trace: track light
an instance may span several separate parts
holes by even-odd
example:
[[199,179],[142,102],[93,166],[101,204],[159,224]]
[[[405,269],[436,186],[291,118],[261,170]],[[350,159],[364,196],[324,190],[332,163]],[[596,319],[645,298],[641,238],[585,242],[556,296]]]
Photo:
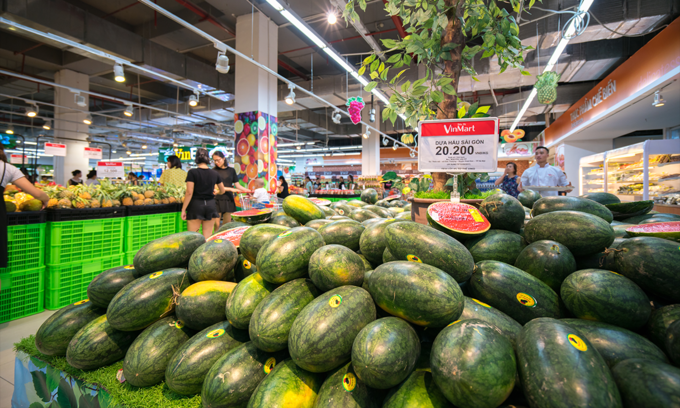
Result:
[[394,142],[393,149],[394,150],[396,151],[397,150],[397,146],[396,142]]
[[126,153],[127,155],[131,155],[131,151],[129,150],[127,150]]
[[665,101],[660,93],[660,92],[661,91],[657,90],[654,95],[654,100],[652,105],[655,107],[660,107],[665,105]]
[[198,104],[199,99],[198,98],[198,92],[196,91],[195,90],[194,94],[189,97],[189,102],[188,102],[191,107],[196,107]]
[[91,125],[92,123],[92,117],[89,113],[83,120],[83,124],[84,123],[87,125]]
[[42,127],[46,130],[51,130],[52,125],[52,121],[50,120],[46,120]]
[[37,105],[33,104],[31,104],[31,107],[26,110],[26,113],[28,117],[33,117],[37,116],[39,110]]
[[124,113],[124,115],[128,117],[132,117],[134,112],[133,113],[133,109],[132,105],[128,105],[123,113]]
[[362,133],[364,134],[362,135],[364,139],[368,139],[370,135],[370,130],[368,129],[367,128],[366,132]]
[[14,134],[14,131],[12,126],[10,125],[6,131],[4,132],[7,134]]
[[228,56],[223,52],[218,52],[217,60],[216,63],[215,67],[218,72],[223,74],[227,74],[228,73],[230,69]]
[[125,78],[123,66],[118,62],[116,62],[113,67],[114,77],[115,81],[120,83],[125,82],[126,78]]
[[383,145],[386,146],[387,146],[388,142],[388,139],[387,138],[383,138],[382,141]]
[[290,89],[290,93],[285,97],[285,100],[286,104],[291,105],[295,104],[295,95],[294,90],[295,86],[289,82],[288,87]]
[[176,142],[178,141],[174,141],[173,143],[173,147],[177,147],[180,145]]
[[86,98],[83,96],[79,94],[76,94],[75,97],[75,102],[77,106],[82,107],[86,107],[87,105]]
[[337,21],[337,16],[335,11],[334,10],[330,12],[329,12],[327,16],[327,19],[328,23],[332,25],[336,23]]
[[141,146],[142,149],[147,149],[148,146],[144,144],[144,145]]
[[301,149],[301,146],[297,145],[299,146],[296,146],[296,149],[299,150]]
[[371,108],[369,112],[369,120],[371,123],[375,122],[375,109],[373,108]]
[[127,144],[124,140],[121,144],[122,147],[127,147]]
[[333,123],[338,124],[342,123],[341,122],[341,113],[337,110],[333,113],[332,118]]

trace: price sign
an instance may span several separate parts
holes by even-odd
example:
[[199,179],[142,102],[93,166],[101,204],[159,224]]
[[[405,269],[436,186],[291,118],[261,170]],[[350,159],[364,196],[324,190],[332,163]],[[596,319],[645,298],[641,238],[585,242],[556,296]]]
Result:
[[437,120],[423,121],[419,123],[418,171],[441,172],[493,172],[497,170],[498,118],[479,118],[448,120]]
[[45,143],[44,153],[47,155],[59,156],[63,157],[66,156],[66,145],[62,144],[52,143]]
[[90,159],[102,160],[102,149],[98,148],[94,148],[86,147],[84,149],[84,157]]
[[122,162],[97,162],[97,176],[100,178],[125,178],[125,173],[124,166]]
[[10,163],[13,164],[28,164],[28,156],[22,155],[11,154],[10,157]]

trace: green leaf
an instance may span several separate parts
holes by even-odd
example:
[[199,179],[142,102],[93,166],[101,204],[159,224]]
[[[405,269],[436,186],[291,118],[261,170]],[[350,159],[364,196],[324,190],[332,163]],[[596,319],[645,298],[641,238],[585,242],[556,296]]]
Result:
[[415,88],[422,85],[426,80],[427,82],[427,77],[416,80],[413,84],[413,88]]
[[367,6],[366,0],[358,0],[360,8],[361,8],[363,12],[364,11],[366,10],[366,6]]
[[42,403],[38,402],[34,402],[30,404],[28,408],[44,408],[44,405]]
[[381,61],[377,59],[375,60],[374,60],[370,66],[370,71],[373,72],[377,70],[380,65]]
[[408,90],[411,85],[411,83],[408,79],[403,85],[402,83],[401,89],[404,93]]
[[375,60],[377,56],[374,54],[373,54],[366,58],[365,58],[362,64],[363,65],[367,65],[374,61]]
[[55,390],[59,386],[61,379],[60,371],[48,365],[46,368],[46,374],[47,386],[49,390]]
[[469,117],[475,114],[477,110],[479,105],[478,102],[474,102],[469,108],[467,113]]
[[352,21],[356,21],[360,20],[358,13],[356,11],[352,11],[351,15],[351,19]]
[[364,74],[366,70],[366,66],[362,66],[358,71],[359,76]]
[[490,106],[480,106],[476,111],[476,113],[488,113]]
[[43,402],[49,402],[51,399],[51,390],[48,388],[46,374],[41,371],[30,371],[33,381],[33,385],[37,395]]
[[444,186],[447,187],[452,187],[453,185],[453,179],[454,181],[453,177],[452,177],[448,179]]
[[48,366],[48,363],[41,360],[35,357],[30,357],[30,361],[38,368],[44,368]]
[[448,24],[448,19],[446,15],[447,14],[441,14],[439,17],[439,25],[442,29],[446,29],[446,28]]
[[401,58],[401,54],[394,54],[388,58],[387,63],[393,64],[400,60]]
[[443,92],[450,95],[455,96],[457,95],[455,88],[450,84],[446,85],[442,88],[442,90]]
[[412,57],[409,55],[408,54],[404,54],[403,59],[404,64],[408,66],[411,62],[412,61]]
[[430,187],[430,179],[426,178],[424,178],[420,180],[420,186],[419,191],[428,191]]
[[382,62],[381,62],[378,69],[378,72],[381,73],[383,72],[385,68],[385,64]]
[[486,50],[482,55],[481,58],[488,58],[494,55],[495,53],[496,52],[492,49],[488,49],[490,50]]
[[370,78],[373,80],[378,78],[379,76],[378,72],[376,71],[374,71],[370,73]]
[[464,106],[463,106],[458,110],[457,114],[457,118],[459,118],[459,119],[464,117],[466,113],[466,110]]
[[59,404],[60,408],[78,408],[78,402],[72,389],[69,383],[62,379],[59,385],[57,396],[57,401]]
[[390,82],[390,83],[394,83],[404,72],[408,70],[409,69],[405,69],[401,71],[394,77],[393,78]]
[[389,118],[390,113],[392,109],[389,107],[385,107],[382,112],[381,115],[381,117],[384,119],[382,120]]
[[373,81],[372,81],[364,87],[364,89],[366,92],[370,92],[377,86],[377,82]]
[[398,116],[398,114],[397,112],[393,110],[390,114],[390,116],[389,118],[393,125],[396,121]]
[[440,103],[444,100],[444,96],[442,92],[438,91],[433,91],[431,94],[431,96],[434,102],[439,103]]
[[385,81],[387,80],[387,76],[389,71],[389,68],[386,68],[381,72],[380,77],[381,80]]
[[393,180],[397,179],[397,175],[396,172],[392,171],[388,171],[390,172],[385,173],[382,178],[385,181]]
[[424,94],[428,89],[427,87],[423,86],[413,87],[412,94],[414,96],[419,96]]
[[389,49],[395,48],[397,45],[396,41],[392,39],[381,39],[381,41],[386,48]]
[[531,73],[527,71],[523,70],[520,71],[522,75],[529,76],[531,76]]
[[442,77],[437,81],[436,86],[442,87],[449,84],[453,81],[453,79],[448,77]]

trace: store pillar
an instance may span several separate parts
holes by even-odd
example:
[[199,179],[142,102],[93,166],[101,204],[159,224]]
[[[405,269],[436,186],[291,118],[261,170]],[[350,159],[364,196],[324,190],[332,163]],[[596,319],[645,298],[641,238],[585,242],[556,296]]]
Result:
[[[254,189],[255,179],[263,179],[268,190],[272,193],[276,190],[277,169],[276,165],[277,145],[277,78],[242,58],[235,56],[235,143],[234,166],[239,178],[239,182],[245,187]],[[236,26],[236,49],[246,55],[251,56],[256,61],[275,71],[277,70],[278,46],[278,26],[261,13],[249,15],[238,16]],[[241,206],[237,200],[237,206]]]
[[[90,145],[86,140],[88,136],[89,126],[83,123],[88,111],[89,101],[89,95],[81,93],[87,103],[85,107],[78,106],[75,101],[75,94],[69,90],[55,86],[55,105],[53,129],[55,137],[54,142],[66,144],[66,157],[54,156],[54,182],[66,186],[73,170],[80,170],[83,174],[83,180],[89,169],[89,159],[84,157],[84,149]],[[89,76],[69,70],[62,70],[55,73],[55,83],[83,90],[89,90]],[[76,140],[60,140],[59,137]],[[46,142],[53,142],[49,138]]]
[[[362,137],[362,175],[380,175],[380,149],[381,137],[375,130],[371,130],[368,139]],[[365,122],[370,124],[379,129],[382,121],[381,112],[382,110],[375,100],[373,106],[375,110],[375,122],[369,123],[371,106],[370,101],[370,97],[366,98],[367,105],[362,111],[362,120]],[[362,125],[363,134],[366,134],[366,126]]]

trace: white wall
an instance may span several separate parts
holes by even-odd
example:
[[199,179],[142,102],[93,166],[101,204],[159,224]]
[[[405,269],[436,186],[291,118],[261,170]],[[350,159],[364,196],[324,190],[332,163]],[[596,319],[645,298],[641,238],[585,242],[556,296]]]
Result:
[[[564,152],[565,158],[565,171],[568,179],[575,188],[569,195],[572,196],[578,196],[580,180],[579,179],[579,163],[581,158],[612,149],[612,140],[595,140],[593,141],[577,141],[566,143]],[[552,149],[556,149],[555,145]]]

